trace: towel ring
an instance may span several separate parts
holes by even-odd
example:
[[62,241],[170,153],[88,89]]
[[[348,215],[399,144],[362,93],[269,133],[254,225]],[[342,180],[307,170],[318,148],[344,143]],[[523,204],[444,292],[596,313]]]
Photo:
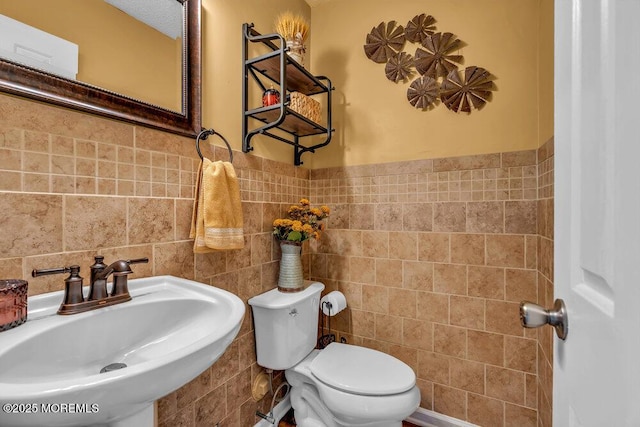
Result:
[[231,164],[233,161],[233,153],[230,145],[228,141],[221,134],[216,132],[214,129],[204,129],[197,135],[196,142],[196,149],[199,156],[201,160],[203,160],[203,156],[200,149],[199,145],[201,140],[205,140],[211,135],[216,135],[221,138],[227,147],[229,152],[230,162]]

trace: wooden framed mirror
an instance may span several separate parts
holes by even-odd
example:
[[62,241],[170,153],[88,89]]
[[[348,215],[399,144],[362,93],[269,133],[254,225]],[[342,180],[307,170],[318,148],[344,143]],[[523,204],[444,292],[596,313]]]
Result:
[[[182,58],[181,63],[174,65],[176,78],[176,87],[175,106],[168,106],[144,100],[140,97],[127,95],[118,90],[106,89],[106,85],[99,85],[63,77],[6,59],[0,57],[0,91],[11,94],[82,111],[191,137],[195,136],[201,129],[201,0],[174,0],[181,6],[182,20],[182,33],[178,40],[175,55]],[[167,91],[166,86],[158,86],[158,91]],[[153,72],[146,72],[149,79],[154,77]],[[16,4],[24,2],[14,2],[6,4]],[[79,53],[82,58],[82,46]],[[4,13],[0,7],[0,14]],[[122,15],[121,10],[116,11]]]

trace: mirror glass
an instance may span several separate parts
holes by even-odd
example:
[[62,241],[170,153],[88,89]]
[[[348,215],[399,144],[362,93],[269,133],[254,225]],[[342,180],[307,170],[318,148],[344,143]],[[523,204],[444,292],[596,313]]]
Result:
[[200,0],[0,0],[0,90],[100,114],[145,124],[192,136],[199,130],[199,92],[195,86],[199,83],[200,57]]

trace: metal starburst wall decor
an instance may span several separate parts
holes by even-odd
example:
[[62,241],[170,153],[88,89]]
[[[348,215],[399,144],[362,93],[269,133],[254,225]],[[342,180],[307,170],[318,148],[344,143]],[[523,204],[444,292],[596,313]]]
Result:
[[408,22],[405,28],[405,36],[407,41],[415,43],[422,43],[426,37],[435,33],[435,19],[430,15],[422,14],[416,16]]
[[479,109],[485,104],[491,95],[493,88],[493,83],[490,79],[490,75],[485,69],[473,66],[465,68],[462,78],[458,70],[452,70],[443,81],[440,92],[440,97],[444,105],[451,110],[457,112],[461,111],[466,112],[471,112],[471,108]]
[[396,26],[396,21],[391,21],[387,23],[380,23],[376,28],[375,26],[366,37],[366,43],[364,46],[364,51],[368,58],[377,63],[385,63],[404,47],[405,41],[404,28],[401,26]]
[[387,62],[385,68],[386,77],[393,82],[407,81],[413,75],[414,60],[411,55],[404,52],[399,52],[391,57]]
[[460,47],[461,42],[451,33],[436,33],[426,37],[422,43],[422,48],[416,49],[416,69],[422,75],[427,75],[435,78],[444,77],[452,71],[457,69],[456,63],[462,63],[463,59],[462,55],[456,55],[450,54]]
[[[458,52],[465,45],[451,32],[436,32],[436,21],[433,16],[423,13],[412,18],[404,27],[395,21],[381,22],[367,34],[364,50],[367,57],[377,63],[385,63],[385,76],[394,83],[407,83],[417,74],[407,89],[407,100],[414,107],[423,110],[429,110],[441,104],[454,112],[469,112],[483,108],[486,103],[490,101],[495,90],[494,78],[486,69],[476,66],[468,66],[462,70],[458,68],[465,60]],[[418,44],[413,56],[403,50],[408,43]]]

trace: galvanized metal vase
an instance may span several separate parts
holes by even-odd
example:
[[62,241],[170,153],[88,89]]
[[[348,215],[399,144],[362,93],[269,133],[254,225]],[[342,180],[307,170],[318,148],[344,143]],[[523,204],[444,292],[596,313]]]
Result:
[[304,60],[305,48],[300,40],[286,40],[286,44],[289,49],[290,50],[286,53],[299,64],[304,67]]
[[297,292],[303,290],[303,273],[301,255],[302,244],[299,242],[280,241],[281,252],[280,269],[278,283],[278,289],[282,292]]

